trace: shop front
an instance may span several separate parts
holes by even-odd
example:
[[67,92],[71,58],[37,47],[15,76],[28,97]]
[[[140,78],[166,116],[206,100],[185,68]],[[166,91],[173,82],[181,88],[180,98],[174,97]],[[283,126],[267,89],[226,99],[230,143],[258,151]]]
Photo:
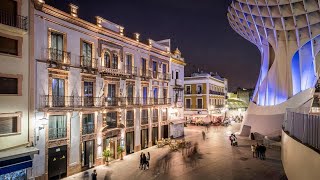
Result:
[[111,161],[117,159],[118,159],[117,154],[117,148],[120,144],[120,139],[121,129],[115,128],[117,129],[107,130],[107,132],[104,132],[104,138],[103,149],[106,150],[110,150],[110,154],[109,161]]
[[95,142],[94,140],[90,140],[88,141],[84,141],[82,144],[82,152],[81,156],[82,158],[81,160],[82,164],[82,168],[83,170],[91,168],[94,166],[94,148]]
[[53,180],[59,179],[63,178],[67,176],[67,145],[62,145],[64,146],[60,146],[51,148],[48,149],[48,179]]
[[130,132],[126,132],[126,154],[129,154],[134,153],[134,131]]
[[148,134],[148,129],[142,129],[141,132],[141,150],[144,149],[148,148],[149,135]]

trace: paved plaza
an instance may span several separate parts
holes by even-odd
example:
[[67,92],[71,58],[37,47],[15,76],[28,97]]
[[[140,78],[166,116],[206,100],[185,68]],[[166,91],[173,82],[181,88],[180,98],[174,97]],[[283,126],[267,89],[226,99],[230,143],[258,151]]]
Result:
[[[183,157],[181,151],[174,152],[170,152],[168,146],[162,148],[152,147],[142,151],[151,153],[151,162],[149,170],[139,170],[139,156],[141,151],[124,157],[124,160],[113,161],[109,166],[99,166],[95,168],[98,174],[98,179],[105,180],[140,180],[155,179],[182,180],[229,179],[239,180],[244,179],[255,179],[264,180],[262,179],[275,180],[284,179],[284,173],[281,161],[280,149],[267,149],[266,155],[267,159],[263,161],[252,157],[250,145],[255,142],[245,138],[238,138],[239,147],[231,147],[228,136],[231,132],[235,132],[240,128],[239,124],[227,127],[210,127],[205,140],[202,137],[202,131],[206,129],[201,126],[188,126],[185,130],[185,138],[193,143],[198,142],[199,146],[199,155],[188,157]],[[71,176],[65,179],[89,179],[84,172]],[[92,169],[87,171],[91,174]]]

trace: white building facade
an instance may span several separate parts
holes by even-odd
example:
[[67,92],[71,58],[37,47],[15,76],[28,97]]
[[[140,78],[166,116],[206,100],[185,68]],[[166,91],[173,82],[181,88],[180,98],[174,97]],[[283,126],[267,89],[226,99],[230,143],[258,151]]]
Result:
[[101,156],[104,150],[109,150],[111,154],[110,160],[118,159],[120,156],[117,151],[119,147],[123,148],[126,155],[155,145],[158,139],[166,138],[175,133],[168,127],[173,122],[168,112],[172,109],[171,73],[172,68],[170,46],[149,39],[147,43],[140,42],[138,33],[134,33],[134,40],[124,36],[124,28],[100,17],[96,17],[96,23],[92,24],[77,17],[78,7],[70,3],[70,13],[66,13],[46,4],[42,1],[38,1],[35,6],[34,17],[34,33],[38,35],[34,42],[34,50],[36,65],[36,113],[35,124],[43,124],[44,119],[49,122],[42,128],[36,128],[36,145],[40,150],[40,154],[35,157],[34,177],[42,176],[48,178],[64,177],[104,163],[105,159]]

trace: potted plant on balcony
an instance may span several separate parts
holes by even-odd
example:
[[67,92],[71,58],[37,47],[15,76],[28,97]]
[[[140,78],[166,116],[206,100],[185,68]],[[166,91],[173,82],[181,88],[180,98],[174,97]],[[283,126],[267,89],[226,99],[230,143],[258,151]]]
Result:
[[105,149],[103,152],[103,156],[105,159],[105,163],[108,167],[109,163],[109,158],[111,155],[111,153],[109,149]]
[[119,153],[122,161],[123,159],[124,148],[120,146],[118,146],[117,151],[119,156]]

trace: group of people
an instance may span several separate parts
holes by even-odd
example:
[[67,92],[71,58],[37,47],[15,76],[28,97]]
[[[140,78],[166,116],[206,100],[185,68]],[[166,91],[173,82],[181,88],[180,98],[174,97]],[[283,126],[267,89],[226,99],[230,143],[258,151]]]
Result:
[[150,155],[149,151],[147,155],[142,152],[140,156],[140,163],[139,167],[141,170],[145,170],[146,168],[150,169],[149,168],[150,162],[149,164],[150,159]]
[[230,143],[231,141],[231,146],[238,146],[237,137],[236,138],[235,134],[232,133],[229,137]]
[[256,145],[252,144],[251,146],[252,154],[253,152],[253,157],[258,158],[262,160],[265,160],[265,156],[266,148],[264,145],[264,144],[259,145],[258,142]]

